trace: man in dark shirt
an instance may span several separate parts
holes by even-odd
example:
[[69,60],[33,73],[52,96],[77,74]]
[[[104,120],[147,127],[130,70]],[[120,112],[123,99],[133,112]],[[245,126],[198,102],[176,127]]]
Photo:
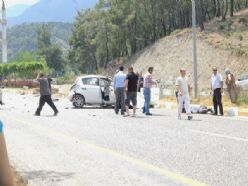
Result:
[[129,109],[130,101],[132,101],[133,109],[133,116],[134,118],[136,113],[137,99],[137,93],[139,85],[138,84],[138,77],[133,71],[133,67],[129,67],[128,70],[128,72],[125,83],[125,88],[127,97],[126,102],[126,115],[124,116],[129,116]]
[[54,111],[54,113],[55,117],[58,113],[58,111],[51,98],[51,89],[50,84],[48,80],[44,75],[43,73],[39,73],[38,77],[37,75],[37,80],[39,81],[40,85],[40,96],[39,105],[35,113],[36,116],[40,116],[40,113],[45,103],[47,103]]

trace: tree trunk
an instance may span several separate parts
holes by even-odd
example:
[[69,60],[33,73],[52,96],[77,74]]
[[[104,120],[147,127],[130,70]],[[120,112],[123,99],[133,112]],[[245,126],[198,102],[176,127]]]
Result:
[[216,15],[214,16],[219,17],[221,16],[221,12],[220,1],[218,0],[216,0]]
[[196,3],[196,18],[197,22],[200,27],[201,31],[205,29],[204,24],[204,9],[202,0],[197,0]]
[[104,23],[105,29],[105,45],[106,49],[105,47],[106,51],[106,59],[104,61],[104,68],[107,68],[107,65],[109,61],[109,55],[108,40],[108,28],[107,23],[105,18],[105,25]]
[[222,0],[222,21],[225,21],[226,19],[226,17],[228,9],[228,0],[225,0],[225,3],[224,0]]
[[234,8],[234,0],[230,0],[230,16],[232,17],[233,16]]
[[156,40],[156,36],[157,38],[156,33],[156,17],[155,2],[152,0],[151,0],[151,4],[152,18],[152,42],[154,43]]

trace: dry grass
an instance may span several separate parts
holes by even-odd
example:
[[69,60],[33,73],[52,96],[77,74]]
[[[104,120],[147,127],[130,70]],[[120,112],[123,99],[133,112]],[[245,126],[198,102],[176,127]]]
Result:
[[14,177],[14,186],[27,186],[28,185],[18,173],[12,168],[12,170]]

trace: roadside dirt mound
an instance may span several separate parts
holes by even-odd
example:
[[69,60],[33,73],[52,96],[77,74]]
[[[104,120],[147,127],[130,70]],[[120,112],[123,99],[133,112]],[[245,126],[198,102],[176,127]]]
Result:
[[[238,77],[243,74],[248,73],[248,17],[248,10],[245,10],[235,15],[233,18],[229,18],[224,22],[216,19],[206,25],[206,29],[202,32],[198,31],[197,36],[198,71],[199,85],[200,91],[208,91],[210,84],[210,79],[212,72],[212,67],[217,66],[220,73],[225,77],[224,72],[225,68],[230,68],[236,77]],[[132,65],[136,71],[145,73],[149,66],[154,66],[154,78],[159,79],[167,84],[172,84],[179,74],[179,70],[182,66],[187,69],[187,73],[193,82],[193,70],[192,47],[192,36],[191,29],[185,29],[178,33],[173,34],[158,41],[153,45],[145,49],[137,54],[126,63],[125,64],[126,67]]]
[[12,170],[14,177],[14,186],[27,186],[28,185],[23,179],[14,169],[13,167]]

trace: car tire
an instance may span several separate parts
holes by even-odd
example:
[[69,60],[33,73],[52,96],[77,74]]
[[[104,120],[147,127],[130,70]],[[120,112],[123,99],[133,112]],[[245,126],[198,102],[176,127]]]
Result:
[[74,95],[72,100],[73,104],[74,107],[77,108],[83,108],[85,104],[85,100],[84,96],[77,94],[75,95]]

